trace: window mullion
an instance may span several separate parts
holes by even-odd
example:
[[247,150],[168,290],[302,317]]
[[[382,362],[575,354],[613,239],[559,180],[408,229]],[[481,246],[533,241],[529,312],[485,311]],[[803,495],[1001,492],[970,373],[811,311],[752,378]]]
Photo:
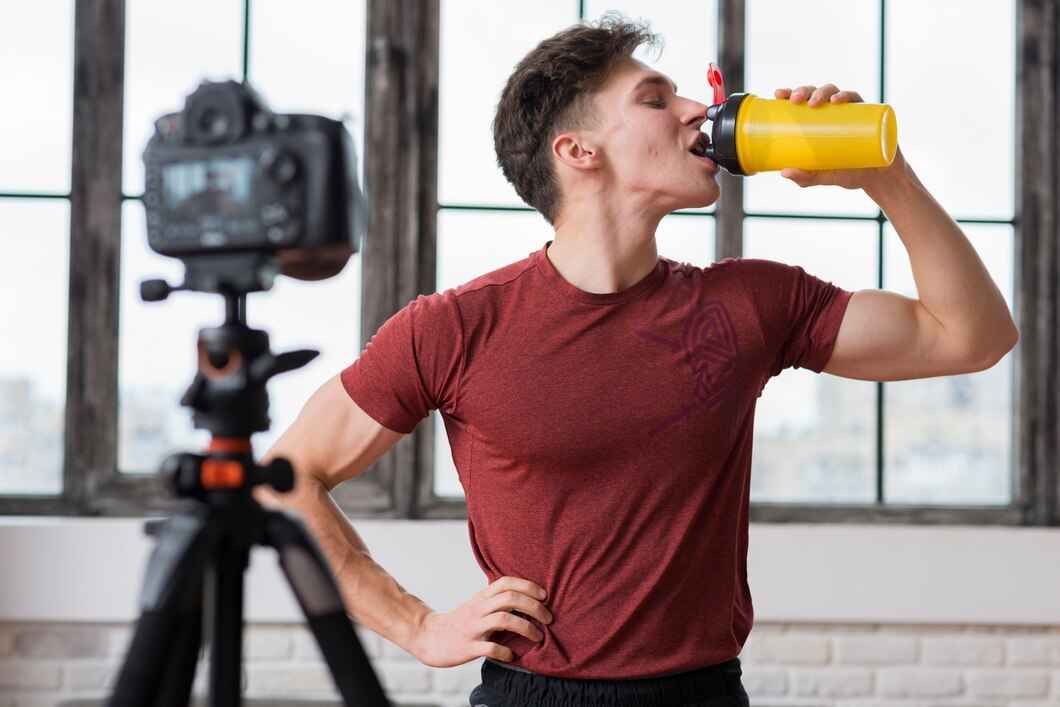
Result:
[[1018,210],[1016,224],[1018,319],[1021,330],[1017,386],[1018,408],[1019,475],[1016,491],[1027,522],[1038,525],[1056,525],[1060,519],[1060,430],[1058,426],[1060,378],[1057,304],[1060,300],[1060,256],[1056,236],[1060,226],[1060,141],[1057,128],[1060,122],[1060,8],[1056,3],[1019,0],[1017,27],[1017,149],[1016,182]]
[[[386,320],[418,295],[435,291],[436,279],[439,0],[369,0],[367,28],[365,162],[364,172],[371,199],[370,222],[362,256],[362,341],[367,342]],[[374,465],[373,471],[336,490],[343,507],[356,513],[410,517],[421,515],[423,489],[429,488],[433,466],[433,425],[423,424]]]
[[94,505],[94,490],[116,474],[117,366],[118,348],[119,245],[121,218],[121,166],[125,0],[78,0],[75,11],[74,83],[71,193],[68,352],[64,482],[66,498],[85,509]]
[[[723,71],[727,92],[743,91],[745,78],[745,0],[718,0],[718,29],[719,63]],[[719,175],[721,191],[716,210],[716,259],[740,257],[743,251],[744,191],[744,177],[730,175],[723,171]]]

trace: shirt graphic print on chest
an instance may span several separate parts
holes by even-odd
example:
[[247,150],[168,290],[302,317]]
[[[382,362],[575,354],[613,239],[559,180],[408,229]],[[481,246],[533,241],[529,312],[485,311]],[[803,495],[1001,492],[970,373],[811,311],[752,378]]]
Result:
[[693,402],[684,404],[677,413],[661,422],[648,433],[652,437],[690,415],[701,406],[711,407],[721,402],[732,383],[731,371],[739,354],[735,324],[725,302],[711,299],[686,319],[681,340],[675,341],[638,328],[633,331],[636,335],[667,347],[673,352],[682,354],[694,377]]

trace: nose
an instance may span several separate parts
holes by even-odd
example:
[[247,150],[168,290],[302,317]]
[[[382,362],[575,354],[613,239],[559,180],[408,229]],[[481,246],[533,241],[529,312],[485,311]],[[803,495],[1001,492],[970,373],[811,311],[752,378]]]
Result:
[[707,119],[707,106],[691,99],[681,99],[685,102],[682,108],[682,122],[698,130]]

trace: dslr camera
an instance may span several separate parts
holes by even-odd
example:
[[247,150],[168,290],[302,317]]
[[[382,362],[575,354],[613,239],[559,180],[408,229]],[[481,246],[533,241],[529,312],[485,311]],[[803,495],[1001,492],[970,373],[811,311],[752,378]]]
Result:
[[[338,273],[358,247],[366,226],[366,204],[356,176],[356,156],[352,138],[341,122],[315,115],[273,113],[254,89],[234,81],[204,82],[186,98],[183,111],[162,116],[155,122],[155,132],[144,151],[145,175],[144,200],[149,246],[160,254],[182,259],[188,271],[182,290],[239,294],[270,289],[276,273],[304,280],[326,279]],[[148,292],[158,281],[145,286],[145,299],[163,299],[172,290]]]

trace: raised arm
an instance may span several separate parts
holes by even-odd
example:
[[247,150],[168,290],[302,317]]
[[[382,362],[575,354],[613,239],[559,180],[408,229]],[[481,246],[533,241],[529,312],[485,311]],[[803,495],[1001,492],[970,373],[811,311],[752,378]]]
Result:
[[[849,302],[826,372],[850,378],[884,381],[973,372],[992,366],[1011,350],[1019,336],[1005,300],[967,237],[921,183],[900,152],[887,168],[813,173],[786,169],[782,174],[802,186],[829,184],[863,189],[885,213],[908,252],[917,290],[917,299],[873,289],[856,292]],[[830,84],[817,89],[807,86],[792,91],[778,90],[776,96],[815,105],[862,100],[856,93],[840,90]]]
[[494,631],[509,629],[536,641],[543,636],[531,623],[509,612],[515,610],[547,622],[552,619],[541,602],[545,591],[529,581],[505,576],[449,613],[434,612],[425,603],[405,590],[388,572],[374,561],[367,547],[329,493],[337,484],[361,474],[404,436],[381,425],[364,412],[347,394],[338,376],[333,377],[309,399],[296,421],[263,457],[262,464],[275,457],[285,457],[295,468],[295,490],[283,495],[259,486],[254,495],[263,505],[295,511],[303,519],[327,559],[339,585],[347,610],[356,620],[409,652],[426,664],[442,667],[460,664],[484,656],[510,662],[513,657],[509,649],[488,640]]

